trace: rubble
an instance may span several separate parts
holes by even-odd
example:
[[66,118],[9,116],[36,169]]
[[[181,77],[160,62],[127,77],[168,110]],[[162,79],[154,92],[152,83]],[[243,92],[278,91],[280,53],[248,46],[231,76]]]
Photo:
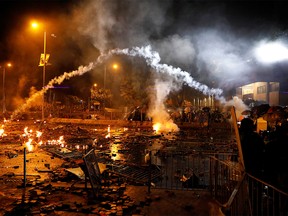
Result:
[[[104,138],[108,132],[106,128],[96,129],[92,126],[86,127],[69,124],[63,125],[45,124],[42,129],[43,135],[42,140],[57,140],[60,136],[64,135],[65,146],[44,143],[33,152],[28,152],[24,161],[23,139],[19,144],[19,139],[15,139],[13,143],[9,143],[9,148],[7,149],[8,144],[0,144],[0,157],[4,157],[0,164],[0,183],[1,187],[0,200],[5,200],[6,204],[0,210],[0,214],[7,215],[59,215],[64,214],[85,215],[89,214],[102,215],[148,215],[150,206],[165,201],[165,197],[173,198],[172,192],[160,195],[152,195],[147,193],[148,169],[152,169],[151,179],[155,180],[161,176],[157,166],[148,167],[143,156],[148,148],[155,143],[159,147],[159,154],[168,151],[175,152],[179,150],[194,150],[201,147],[192,144],[186,148],[179,142],[185,134],[164,134],[158,135],[148,130],[143,133],[137,129],[128,131],[112,131],[110,137]],[[84,157],[90,150],[94,151],[99,172],[100,182],[96,182],[96,185],[91,184],[91,177],[85,168]],[[194,205],[184,202],[183,209],[188,213],[194,210]],[[19,137],[24,129],[17,129],[14,123],[9,129],[19,131]],[[26,185],[23,181],[24,174],[24,162],[26,165]],[[92,190],[93,186],[97,186],[97,193]],[[95,168],[95,161],[90,161]],[[139,193],[136,198],[133,193]]]

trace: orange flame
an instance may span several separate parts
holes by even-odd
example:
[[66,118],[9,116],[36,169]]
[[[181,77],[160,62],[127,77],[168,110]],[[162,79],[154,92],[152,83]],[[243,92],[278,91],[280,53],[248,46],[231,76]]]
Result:
[[32,152],[34,150],[34,146],[32,145],[33,139],[31,138],[29,138],[27,142],[25,144],[27,148],[28,152]]
[[179,131],[179,129],[177,125],[172,121],[169,121],[165,122],[158,122],[153,124],[153,130],[156,132],[154,133],[165,132],[175,132]]
[[4,126],[3,124],[0,130],[0,135],[2,138],[5,134],[4,135],[5,129],[4,131]]
[[111,132],[110,134],[111,131],[110,126],[109,124],[107,130],[108,134],[104,137],[107,138],[111,137]]

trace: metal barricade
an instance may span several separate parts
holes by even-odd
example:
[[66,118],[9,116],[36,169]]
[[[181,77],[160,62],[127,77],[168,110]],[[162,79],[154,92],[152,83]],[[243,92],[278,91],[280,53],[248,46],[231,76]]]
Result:
[[271,185],[246,173],[241,171],[236,163],[229,162],[220,160],[216,157],[211,157],[210,165],[211,171],[210,175],[211,179],[209,188],[210,188],[211,193],[215,199],[223,209],[225,211],[225,215],[230,216],[238,215],[240,216],[245,215],[278,216],[284,216],[288,215],[288,194],[276,188]]
[[[180,190],[203,189],[208,189],[211,179],[211,174],[210,159],[211,155],[213,156],[215,155],[210,153],[190,152],[185,152],[181,151],[175,152],[176,151],[167,152],[163,155],[158,155],[158,152],[156,150],[151,152],[151,163],[156,166],[158,166],[161,173],[161,177],[152,182],[154,188],[173,189]],[[225,160],[231,157],[231,153],[224,153],[219,155],[221,159]]]
[[242,171],[238,162],[230,159],[235,158],[235,154],[223,153],[212,154],[202,153],[174,152],[170,154],[166,154],[158,157],[156,151],[152,151],[151,164],[158,166],[161,174],[159,178],[154,180],[147,185],[154,185],[150,188],[181,190],[210,190],[211,194],[225,213],[226,216],[246,215],[277,216],[288,216],[288,194]]

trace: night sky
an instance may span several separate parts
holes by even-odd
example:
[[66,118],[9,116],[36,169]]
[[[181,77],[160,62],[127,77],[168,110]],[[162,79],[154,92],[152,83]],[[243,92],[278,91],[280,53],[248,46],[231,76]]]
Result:
[[[32,32],[29,25],[32,18],[45,24],[47,35],[47,53],[51,54],[50,61],[52,65],[47,68],[47,81],[66,72],[77,69],[80,65],[86,65],[96,60],[99,53],[118,48],[140,47],[149,45],[160,54],[161,62],[177,67],[190,73],[194,79],[211,87],[221,88],[228,91],[244,83],[261,79],[271,79],[276,81],[284,76],[288,66],[286,62],[281,62],[271,65],[263,65],[257,62],[252,56],[253,48],[261,41],[281,41],[287,45],[288,1],[247,1],[155,0],[59,0],[6,0],[0,0],[0,32],[0,66],[10,60],[14,66],[9,69],[7,76],[7,85],[18,88],[7,89],[8,98],[11,108],[17,107],[23,98],[29,97],[30,87],[40,89],[42,84],[42,68],[38,66],[40,53],[43,52],[43,31]],[[63,83],[63,85],[68,85],[73,93],[82,95],[87,94],[92,83],[103,81],[103,67],[95,67],[91,72]],[[52,38],[51,33],[57,36]]]

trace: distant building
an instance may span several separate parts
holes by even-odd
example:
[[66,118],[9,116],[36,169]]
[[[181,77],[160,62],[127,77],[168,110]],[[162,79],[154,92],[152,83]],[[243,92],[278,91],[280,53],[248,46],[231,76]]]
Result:
[[243,101],[248,100],[252,100],[268,104],[271,106],[284,106],[288,105],[288,92],[287,83],[284,83],[280,84],[280,82],[255,82],[236,88],[236,96],[242,99]]

